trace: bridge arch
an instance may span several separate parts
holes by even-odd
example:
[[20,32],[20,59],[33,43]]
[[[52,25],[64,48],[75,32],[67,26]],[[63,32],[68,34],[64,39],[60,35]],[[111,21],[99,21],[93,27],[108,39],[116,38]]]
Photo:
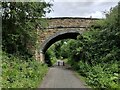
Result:
[[50,46],[54,43],[60,40],[65,39],[77,39],[77,36],[83,33],[78,30],[67,30],[65,31],[61,31],[54,34],[47,39],[41,44],[40,53],[40,61],[44,62],[45,60],[45,53]]

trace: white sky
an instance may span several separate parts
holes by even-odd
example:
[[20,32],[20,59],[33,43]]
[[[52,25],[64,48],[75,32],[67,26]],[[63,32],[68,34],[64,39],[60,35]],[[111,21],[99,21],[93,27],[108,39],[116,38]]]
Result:
[[103,13],[105,11],[109,11],[110,8],[116,6],[117,4],[120,0],[45,0],[45,1],[53,3],[52,9],[54,10],[50,13],[45,16],[48,17],[88,17],[92,16],[94,18],[103,18],[105,17]]

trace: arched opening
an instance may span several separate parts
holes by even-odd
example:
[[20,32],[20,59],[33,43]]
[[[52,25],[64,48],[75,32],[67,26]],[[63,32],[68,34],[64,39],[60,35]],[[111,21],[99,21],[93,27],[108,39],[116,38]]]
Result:
[[45,53],[50,46],[54,43],[60,40],[67,39],[77,39],[77,36],[81,34],[83,32],[79,32],[78,30],[71,30],[67,31],[64,31],[58,32],[51,36],[47,39],[45,41],[41,46],[40,52],[41,56],[40,58],[42,59],[40,60],[44,62],[45,58]]
[[[59,66],[65,66],[65,64],[67,64],[69,59],[72,57],[72,51],[75,50],[76,44],[78,41],[75,39],[64,39],[57,41],[50,46],[47,50],[45,54],[45,63],[49,66],[57,66],[55,65]],[[74,59],[75,62],[78,62],[76,61],[78,60]],[[58,62],[60,62],[59,65],[58,64]],[[63,64],[64,62],[64,65]]]

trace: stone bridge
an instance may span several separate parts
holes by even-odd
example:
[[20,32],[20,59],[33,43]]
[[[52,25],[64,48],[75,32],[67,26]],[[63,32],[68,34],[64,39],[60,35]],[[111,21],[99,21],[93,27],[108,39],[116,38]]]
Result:
[[62,17],[60,18],[47,18],[48,23],[48,27],[44,28],[44,30],[40,30],[39,38],[38,43],[40,43],[39,46],[40,46],[36,52],[36,59],[38,59],[43,62],[44,62],[45,56],[46,55],[44,55],[46,51],[51,45],[57,41],[64,39],[76,39],[79,34],[81,34],[86,31],[90,29],[88,29],[96,20],[100,20],[96,18],[79,18],[73,17],[75,18],[71,17]]

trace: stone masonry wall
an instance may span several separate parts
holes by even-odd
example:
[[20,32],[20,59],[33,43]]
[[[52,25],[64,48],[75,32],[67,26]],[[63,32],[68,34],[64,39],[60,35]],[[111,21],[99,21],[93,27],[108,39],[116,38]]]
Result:
[[91,25],[95,20],[99,20],[98,19],[92,18],[49,18],[48,21],[48,28],[52,28],[57,27],[59,28],[64,27],[87,27]]
[[91,25],[97,20],[99,19],[91,18],[50,18],[46,20],[48,21],[48,27],[42,31],[40,32],[39,41],[41,43],[43,43],[48,37],[49,39],[49,36],[53,35],[57,32],[62,31],[69,30],[73,29],[72,30],[76,29],[74,30],[86,31],[87,28]]
[[[100,19],[90,18],[73,18],[65,17],[63,18],[49,18],[47,19],[48,23],[48,27],[43,30],[40,30],[38,44],[39,42],[39,46],[40,49],[40,46],[43,42],[44,44],[44,41],[50,37],[50,36],[55,34],[55,33],[60,31],[71,30],[71,29],[74,30],[79,30],[83,32],[89,29],[86,29],[91,25],[97,20],[98,20]],[[39,48],[38,52],[36,55],[37,60],[39,57],[40,59],[39,52],[40,54],[39,50],[40,50]]]

